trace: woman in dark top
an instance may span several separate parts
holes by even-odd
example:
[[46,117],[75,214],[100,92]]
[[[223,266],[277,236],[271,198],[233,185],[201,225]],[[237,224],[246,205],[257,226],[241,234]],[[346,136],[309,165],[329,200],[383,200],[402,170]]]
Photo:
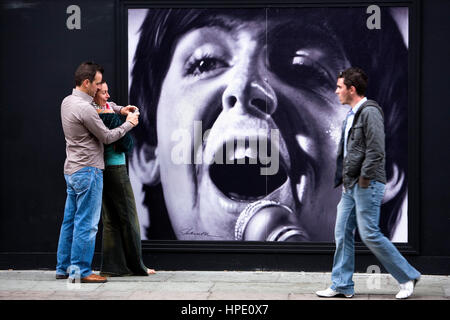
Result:
[[[101,275],[106,276],[147,276],[155,273],[155,270],[146,268],[142,260],[140,228],[133,192],[126,167],[125,153],[132,149],[133,141],[131,135],[127,134],[115,143],[105,146],[105,169],[103,175],[104,183],[102,209],[103,231],[102,252]],[[101,88],[94,97],[94,102],[100,117],[108,128],[113,128],[120,125],[124,120],[115,113],[107,101],[109,97],[107,83],[103,82]]]

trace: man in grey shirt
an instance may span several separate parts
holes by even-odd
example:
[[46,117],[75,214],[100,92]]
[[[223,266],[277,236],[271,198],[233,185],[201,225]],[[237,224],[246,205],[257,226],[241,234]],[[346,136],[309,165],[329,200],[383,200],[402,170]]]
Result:
[[106,282],[106,278],[92,273],[91,265],[95,247],[95,241],[100,217],[102,198],[104,159],[104,149],[103,144],[109,144],[121,138],[137,124],[139,114],[135,106],[120,107],[116,105],[112,106],[115,112],[127,116],[126,120],[120,127],[110,130],[106,127],[91,103],[102,81],[103,68],[97,64],[90,62],[84,62],[77,69],[75,73],[75,81],[76,87],[71,94],[64,99],[61,106],[61,119],[66,142],[66,160],[64,166],[64,174],[67,186],[67,197],[65,206],[64,217],[60,233],[57,254],[56,279],[65,279],[69,277],[74,283],[78,277],[84,283],[95,282]]

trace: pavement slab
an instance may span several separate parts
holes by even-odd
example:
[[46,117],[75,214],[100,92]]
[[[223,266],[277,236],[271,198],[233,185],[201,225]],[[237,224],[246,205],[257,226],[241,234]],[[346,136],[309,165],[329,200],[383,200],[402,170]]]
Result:
[[[107,283],[90,284],[78,283],[72,284],[65,280],[55,280],[55,271],[27,270],[0,270],[0,300],[389,300],[395,300],[395,295],[398,291],[398,283],[388,274],[363,274],[359,273],[354,275],[355,289],[355,296],[351,299],[334,298],[328,299],[322,299],[315,296],[315,291],[327,288],[331,282],[331,273],[251,271],[157,271],[157,274],[146,277],[109,277]],[[450,300],[450,276],[423,275],[416,287],[411,300]]]

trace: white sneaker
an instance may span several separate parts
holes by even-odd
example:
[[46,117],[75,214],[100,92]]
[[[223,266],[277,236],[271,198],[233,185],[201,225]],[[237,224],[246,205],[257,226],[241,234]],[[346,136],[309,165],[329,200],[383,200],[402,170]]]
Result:
[[411,296],[414,290],[414,288],[416,284],[419,280],[420,278],[412,280],[411,280],[405,283],[399,285],[400,289],[396,296],[397,299],[405,299]]
[[328,297],[326,298],[338,296],[343,296],[346,298],[351,298],[355,295],[353,294],[344,294],[336,291],[330,288],[325,289],[327,290],[317,291],[316,294],[317,296],[322,297]]

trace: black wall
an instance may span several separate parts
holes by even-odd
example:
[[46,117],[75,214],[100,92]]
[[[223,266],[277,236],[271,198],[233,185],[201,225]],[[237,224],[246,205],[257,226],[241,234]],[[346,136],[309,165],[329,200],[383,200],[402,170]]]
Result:
[[[92,60],[102,64],[106,71],[104,75],[110,85],[111,99],[115,101],[119,83],[117,66],[119,41],[116,37],[116,16],[117,0],[97,1],[32,1],[28,2],[2,1],[0,15],[0,78],[1,160],[0,263],[0,269],[54,269],[56,262],[56,250],[66,194],[63,173],[65,145],[60,119],[60,105],[63,98],[71,93],[75,69],[81,61]],[[450,195],[449,180],[450,149],[448,144],[450,111],[448,96],[450,85],[450,47],[448,39],[450,32],[450,0],[428,0],[420,3],[421,10],[420,73],[420,127],[415,129],[420,130],[420,196],[419,253],[406,256],[423,274],[450,274]],[[254,270],[331,271],[332,251],[303,253],[244,253],[208,251],[197,252],[180,249],[167,252],[152,249],[151,244],[145,244],[144,259],[148,266],[166,270],[183,269],[208,270]],[[67,30],[67,6],[77,4],[81,9],[81,30]],[[368,265],[378,263],[371,254],[361,253],[356,258],[356,271],[365,272]],[[94,269],[99,267],[100,231],[97,240],[97,252],[94,262]]]
[[[65,142],[60,119],[60,107],[62,99],[70,94],[75,85],[73,75],[76,68],[82,61],[92,60],[102,64],[106,71],[104,77],[110,80],[112,93],[116,92],[115,87],[115,18],[116,10],[114,1],[79,1],[75,3],[81,7],[81,30],[69,30],[66,26],[66,20],[71,15],[66,13],[67,7],[74,3],[70,1],[2,1],[0,22],[1,86],[0,100],[1,114],[1,192],[0,235],[0,268],[39,267],[54,265],[53,257],[57,247],[60,226],[62,221],[65,199],[65,183],[62,169],[65,158]],[[34,262],[22,264],[22,259],[34,256],[27,253],[50,253],[53,258],[43,261],[39,255]],[[19,261],[14,259],[9,253],[20,253]]]

